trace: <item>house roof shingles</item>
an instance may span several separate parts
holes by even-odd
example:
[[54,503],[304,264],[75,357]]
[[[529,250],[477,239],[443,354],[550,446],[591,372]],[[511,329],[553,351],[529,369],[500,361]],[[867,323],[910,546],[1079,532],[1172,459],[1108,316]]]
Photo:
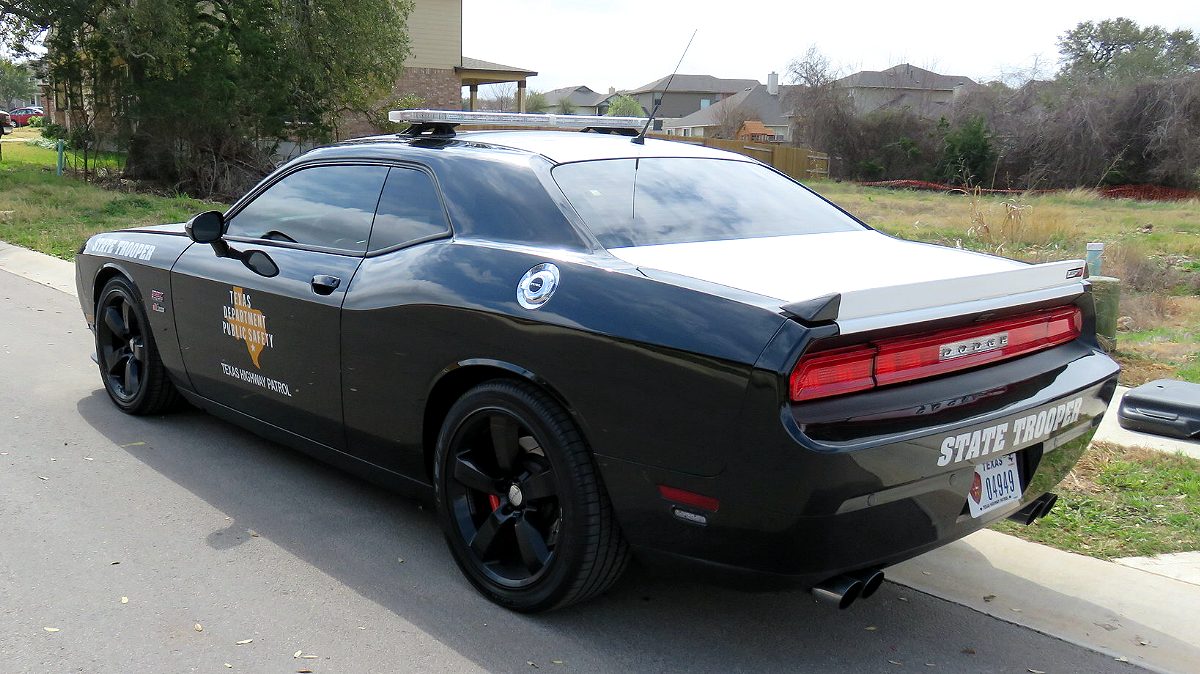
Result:
[[955,75],[944,75],[908,64],[900,64],[881,71],[860,71],[835,81],[837,85],[849,88],[853,87],[899,89],[945,91],[951,91],[959,86],[976,84],[971,78]]
[[785,101],[789,93],[796,85],[781,85],[777,94],[773,95],[769,94],[766,85],[758,84],[684,117],[669,125],[673,127],[701,127],[718,125],[718,117],[724,110],[739,107],[744,107],[756,111],[765,126],[788,126],[788,122]]
[[[761,84],[757,80],[743,79],[723,79],[708,75],[697,75],[675,74],[673,78],[669,75],[635,89],[623,93],[633,95],[667,90],[674,93],[688,92],[693,93],[730,93],[742,91],[747,88]],[[666,86],[670,79],[669,90]]]
[[568,99],[572,104],[578,107],[594,107],[608,98],[610,94],[603,94],[595,92],[585,85],[578,85],[551,90],[544,93],[548,105],[555,106],[564,98]]
[[515,75],[535,76],[538,72],[515,67],[463,56],[460,70],[474,71],[503,72],[511,73]]

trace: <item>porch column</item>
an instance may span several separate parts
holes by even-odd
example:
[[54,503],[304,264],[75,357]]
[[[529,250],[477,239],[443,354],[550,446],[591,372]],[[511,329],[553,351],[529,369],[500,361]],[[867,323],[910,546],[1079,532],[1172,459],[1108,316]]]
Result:
[[476,111],[479,85],[475,83],[469,84],[469,111]]
[[526,81],[522,79],[517,81],[517,107],[519,113],[526,113],[526,100],[525,96],[526,90]]

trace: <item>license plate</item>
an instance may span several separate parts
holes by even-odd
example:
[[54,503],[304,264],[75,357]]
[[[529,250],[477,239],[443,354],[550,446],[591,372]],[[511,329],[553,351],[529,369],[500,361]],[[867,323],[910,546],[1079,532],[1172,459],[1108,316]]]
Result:
[[989,460],[976,466],[972,485],[967,500],[971,516],[977,518],[988,512],[1005,504],[1019,500],[1021,496],[1021,487],[1015,452],[1007,455]]

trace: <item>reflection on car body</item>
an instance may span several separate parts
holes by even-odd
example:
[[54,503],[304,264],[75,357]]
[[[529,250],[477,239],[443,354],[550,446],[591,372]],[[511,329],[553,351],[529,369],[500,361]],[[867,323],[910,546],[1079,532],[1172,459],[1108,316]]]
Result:
[[[188,223],[128,229],[91,238],[76,259],[79,297],[95,336],[102,380],[116,406],[134,415],[167,411],[179,398],[350,471],[435,503],[452,556],[470,582],[490,600],[520,611],[548,610],[595,596],[615,582],[630,559],[688,577],[755,586],[802,586],[843,606],[878,587],[882,569],[1007,517],[1036,518],[1054,502],[1049,492],[1083,451],[1113,392],[1118,368],[1096,345],[1091,297],[1078,260],[1035,265],[886,237],[775,170],[747,157],[686,144],[597,132],[516,130],[455,133],[454,125],[492,119],[472,112],[402,111],[407,134],[360,139],[312,151],[280,167],[226,212],[201,214]],[[637,120],[543,115],[531,122],[612,129]]]

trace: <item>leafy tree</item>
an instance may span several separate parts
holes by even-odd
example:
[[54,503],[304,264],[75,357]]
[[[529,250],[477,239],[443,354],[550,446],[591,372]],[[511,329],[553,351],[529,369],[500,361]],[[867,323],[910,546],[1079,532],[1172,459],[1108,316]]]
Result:
[[567,96],[561,97],[554,107],[557,114],[576,114],[577,108],[570,100]]
[[536,90],[530,89],[526,91],[525,100],[525,108],[527,113],[544,113],[548,111],[549,107],[546,97],[544,93]]
[[642,117],[647,116],[641,105],[633,98],[627,95],[622,94],[610,99],[608,109],[605,114],[609,116],[619,116]]
[[30,80],[32,72],[26,65],[12,62],[5,59],[0,59],[0,103],[4,104],[6,108],[20,107],[28,102],[35,90],[35,85]]
[[395,110],[412,110],[425,108],[426,98],[410,93],[398,98],[394,98],[387,102],[380,110],[373,123],[377,127],[384,133],[398,133],[408,128],[409,124],[392,122],[388,118],[388,112]]
[[274,144],[282,140],[319,141],[329,138],[340,117],[349,112],[372,114],[394,85],[409,51],[405,25],[412,0],[275,0],[265,3],[242,0],[138,0],[0,0],[3,36],[10,49],[27,52],[43,36],[49,80],[64,93],[64,103],[73,127],[87,127],[128,147],[126,170],[129,177],[158,179],[188,191],[233,195],[267,171]]
[[1184,29],[1169,31],[1158,25],[1153,25],[1143,28],[1130,19],[1119,17],[1095,23],[1091,21],[1082,22],[1059,38],[1058,45],[1064,60],[1061,74],[1070,79],[1087,81],[1107,78],[1158,79],[1187,73],[1200,68],[1200,47],[1192,31]]
[[993,136],[987,129],[984,118],[980,116],[974,118],[958,129],[947,134],[944,141],[944,149],[938,167],[939,178],[946,181],[971,186],[979,185],[990,177],[997,158],[997,152],[992,142]]

